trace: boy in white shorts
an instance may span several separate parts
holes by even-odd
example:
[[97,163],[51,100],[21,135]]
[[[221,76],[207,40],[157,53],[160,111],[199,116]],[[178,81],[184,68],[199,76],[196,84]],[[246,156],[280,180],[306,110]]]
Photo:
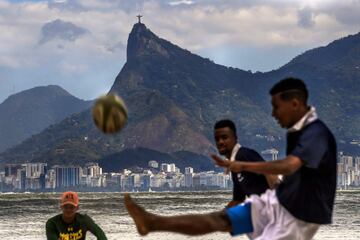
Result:
[[168,231],[192,235],[200,235],[217,231],[229,232],[233,235],[246,234],[252,239],[286,239],[303,240],[312,239],[321,224],[331,224],[336,187],[336,144],[335,139],[330,131],[323,122],[318,119],[314,108],[307,105],[308,91],[302,80],[293,78],[287,78],[274,85],[270,92],[272,99],[273,110],[272,114],[282,127],[288,129],[286,155],[285,159],[268,162],[249,162],[224,160],[215,155],[211,155],[216,164],[233,172],[241,172],[246,171],[261,174],[280,174],[284,176],[283,180],[275,190],[268,190],[260,196],[252,195],[242,204],[221,211],[204,214],[169,216],[163,216],[149,213],[132,201],[129,195],[125,195],[125,204],[129,213],[134,220],[139,233],[145,235],[154,231]]

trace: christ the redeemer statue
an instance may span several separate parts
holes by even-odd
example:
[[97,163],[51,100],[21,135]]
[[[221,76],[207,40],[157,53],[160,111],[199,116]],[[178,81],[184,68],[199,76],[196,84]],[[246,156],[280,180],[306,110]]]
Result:
[[138,21],[138,23],[141,23],[141,19],[142,15],[138,14],[140,15],[137,15]]

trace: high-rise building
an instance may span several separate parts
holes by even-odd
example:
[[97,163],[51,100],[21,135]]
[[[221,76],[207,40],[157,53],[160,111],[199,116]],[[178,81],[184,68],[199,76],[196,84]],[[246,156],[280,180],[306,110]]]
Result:
[[26,189],[26,170],[22,168],[23,169],[18,169],[17,172],[18,186],[19,189],[24,190]]
[[171,169],[170,164],[162,163],[161,166],[161,170],[165,172],[171,172]]
[[211,182],[211,177],[208,172],[201,172],[200,174],[199,172],[200,180],[200,186],[204,186],[213,185]]
[[191,172],[187,172],[189,173],[185,173],[185,187],[192,187],[193,185],[193,173]]
[[223,173],[219,173],[214,175],[215,177],[215,186],[217,186],[221,188],[226,188],[228,187],[227,185],[229,176],[227,173],[226,175]]
[[106,178],[107,182],[107,186],[120,186],[121,184],[121,178],[123,175],[119,173],[111,173],[109,174],[111,176]]
[[43,172],[41,175],[40,173],[39,181],[40,185],[40,189],[44,190],[46,186],[46,180],[45,175]]
[[159,165],[157,161],[153,160],[152,160],[148,162],[148,166],[152,168],[158,168]]
[[26,178],[39,178],[41,174],[45,174],[46,170],[47,163],[27,163],[22,165],[25,168],[26,172]]
[[194,174],[193,177],[193,186],[195,187],[199,187],[201,185],[200,182],[200,174]]
[[99,163],[88,163],[83,169],[83,174],[91,177],[99,177],[102,173],[102,168],[97,164]]
[[146,189],[150,188],[151,179],[151,175],[149,175],[145,174],[147,175],[142,175],[141,178],[141,182],[142,188]]
[[18,175],[17,174],[17,170],[22,168],[22,165],[20,164],[6,164],[5,167],[5,177],[14,176]]
[[172,164],[169,164],[169,172],[171,172],[175,173],[176,171],[176,165],[174,163],[170,163]]
[[120,188],[122,190],[124,190],[126,185],[126,176],[123,174],[122,173],[119,177],[120,184],[119,182]]
[[357,178],[359,177],[360,179],[360,158],[359,156],[355,156],[357,157],[354,157],[353,164],[354,162],[354,170],[356,173],[356,184],[357,186],[360,184],[357,184],[358,182]]
[[129,187],[133,188],[137,188],[141,187],[140,175],[138,174],[131,174],[129,177]]
[[62,166],[54,166],[54,168],[56,176],[56,186],[57,188],[62,187],[66,187],[75,186],[79,185],[80,181],[81,173],[81,167],[75,166],[66,166],[68,167]]
[[190,174],[194,172],[193,168],[191,167],[186,167],[185,170],[185,174]]
[[353,167],[354,165],[354,158],[351,156],[343,155],[341,154],[339,158],[339,162],[342,163],[346,164],[349,167]]
[[150,181],[150,187],[156,188],[159,187],[163,186],[165,182],[166,175],[164,174],[158,174],[151,176]]
[[45,188],[47,188],[54,189],[56,186],[56,173],[54,169],[51,169],[47,171],[46,177],[45,181],[46,180]]
[[338,163],[337,166],[337,174],[339,175],[344,172],[345,172],[345,168],[344,163]]

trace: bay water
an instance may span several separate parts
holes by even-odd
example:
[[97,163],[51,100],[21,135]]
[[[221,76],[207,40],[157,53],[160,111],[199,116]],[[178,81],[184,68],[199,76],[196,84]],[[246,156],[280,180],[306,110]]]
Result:
[[[59,202],[60,193],[0,193],[0,240],[39,240],[46,239],[45,232],[45,224],[48,218],[60,213]],[[144,237],[138,235],[134,224],[123,205],[123,193],[105,192],[98,192],[94,193],[79,193],[80,203],[80,207],[79,212],[89,214],[95,221],[105,232],[109,240],[132,239],[137,239],[160,240],[170,239],[174,240],[181,239],[209,240],[214,239],[248,239],[244,236],[232,238],[228,233],[216,233],[195,237],[191,237],[179,234],[161,232],[153,233]],[[204,213],[221,210],[231,198],[231,191],[213,191],[209,192],[160,192],[132,193],[131,195],[135,201],[150,211],[158,214],[169,215]],[[360,239],[360,191],[349,191],[347,192],[338,192],[334,211],[333,224],[322,226],[313,239],[347,239],[351,240]],[[87,239],[97,239],[88,232]]]

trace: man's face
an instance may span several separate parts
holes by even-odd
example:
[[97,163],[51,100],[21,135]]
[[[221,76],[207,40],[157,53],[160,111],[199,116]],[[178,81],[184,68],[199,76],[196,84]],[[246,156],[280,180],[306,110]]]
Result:
[[74,218],[76,213],[78,209],[78,207],[73,206],[75,205],[68,204],[64,204],[66,205],[61,206],[61,210],[62,208],[64,218],[69,219],[70,219]]
[[237,142],[237,140],[233,131],[228,127],[223,127],[225,128],[221,128],[215,129],[214,135],[216,144],[218,150],[221,155],[227,155],[228,158],[231,154],[232,150]]
[[272,116],[278,121],[279,125],[283,128],[289,128],[293,126],[296,122],[296,118],[298,109],[298,102],[295,102],[295,100],[281,100],[280,93],[272,96],[271,105],[272,103]]

